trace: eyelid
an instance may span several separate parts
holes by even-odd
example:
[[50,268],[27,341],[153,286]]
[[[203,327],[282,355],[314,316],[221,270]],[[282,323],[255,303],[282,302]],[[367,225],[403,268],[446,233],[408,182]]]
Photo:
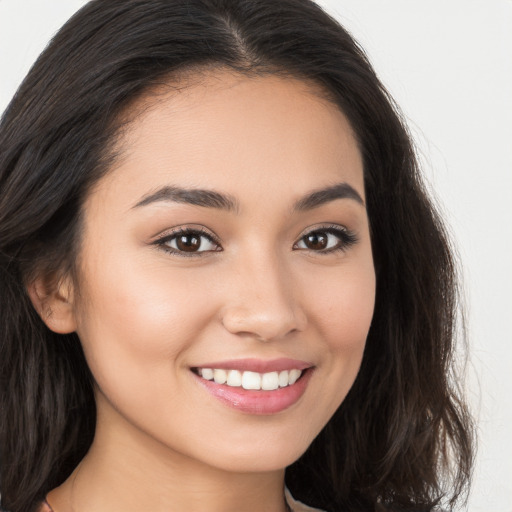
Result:
[[214,233],[203,225],[195,224],[185,224],[166,229],[161,232],[153,237],[153,242],[157,242],[169,237],[178,235],[184,233],[197,233],[205,236],[209,238],[216,243],[220,243],[219,237]]

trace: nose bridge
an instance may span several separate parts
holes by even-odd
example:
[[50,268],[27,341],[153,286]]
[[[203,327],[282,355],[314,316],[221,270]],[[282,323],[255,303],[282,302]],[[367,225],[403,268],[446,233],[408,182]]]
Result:
[[232,274],[233,280],[230,284],[230,292],[225,305],[223,317],[223,324],[231,333],[251,335],[265,341],[285,337],[288,333],[298,330],[303,330],[305,325],[305,316],[300,306],[298,294],[295,288],[289,266],[275,251],[256,251],[258,252],[244,257],[237,261],[235,270]]

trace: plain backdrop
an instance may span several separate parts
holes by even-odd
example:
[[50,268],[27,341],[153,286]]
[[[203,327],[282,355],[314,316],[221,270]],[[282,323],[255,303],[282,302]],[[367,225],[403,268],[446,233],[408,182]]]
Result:
[[[512,512],[512,200],[512,0],[321,0],[321,4],[338,19],[359,41],[369,56],[379,76],[401,107],[417,144],[425,175],[447,219],[459,250],[465,281],[465,296],[469,331],[470,359],[468,370],[468,395],[478,422],[479,448],[473,488],[468,508],[472,512]],[[4,109],[33,62],[57,29],[85,2],[81,0],[0,0],[0,113]]]

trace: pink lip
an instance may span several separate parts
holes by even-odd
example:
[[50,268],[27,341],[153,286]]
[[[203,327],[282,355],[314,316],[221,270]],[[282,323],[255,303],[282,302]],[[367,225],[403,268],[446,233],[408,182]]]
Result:
[[266,373],[276,371],[281,371],[295,369],[304,370],[313,366],[312,364],[303,361],[286,358],[282,358],[265,361],[265,360],[247,358],[245,359],[211,362],[194,366],[197,368],[223,369],[228,370],[251,371],[259,373]]
[[[275,414],[288,408],[300,400],[306,389],[313,372],[313,367],[306,365],[300,379],[292,385],[272,391],[256,390],[247,390],[240,387],[232,387],[225,384],[218,384],[213,381],[205,380],[195,373],[191,372],[194,378],[212,395],[225,404],[241,412],[258,415],[266,415]],[[217,366],[213,366],[213,368],[233,369],[242,369],[237,360],[237,365],[230,368],[224,364]],[[284,368],[280,365],[279,369],[293,369],[299,366],[292,366]],[[267,371],[279,371],[277,370],[266,370],[263,372],[260,369],[259,373],[265,373]],[[207,368],[212,368],[212,366],[203,366]],[[257,371],[249,369],[245,371]]]

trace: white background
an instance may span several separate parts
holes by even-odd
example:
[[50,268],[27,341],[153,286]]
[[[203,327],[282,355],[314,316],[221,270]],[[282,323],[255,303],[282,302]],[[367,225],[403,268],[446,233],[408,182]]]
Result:
[[[468,394],[478,421],[479,447],[473,489],[468,508],[470,512],[512,512],[512,215],[512,0],[322,0],[321,4],[337,17],[365,48],[379,76],[401,106],[416,140],[426,176],[441,204],[458,246],[463,267],[471,354],[468,372]],[[53,34],[84,1],[80,0],[0,0],[0,112],[3,110],[32,63]]]

